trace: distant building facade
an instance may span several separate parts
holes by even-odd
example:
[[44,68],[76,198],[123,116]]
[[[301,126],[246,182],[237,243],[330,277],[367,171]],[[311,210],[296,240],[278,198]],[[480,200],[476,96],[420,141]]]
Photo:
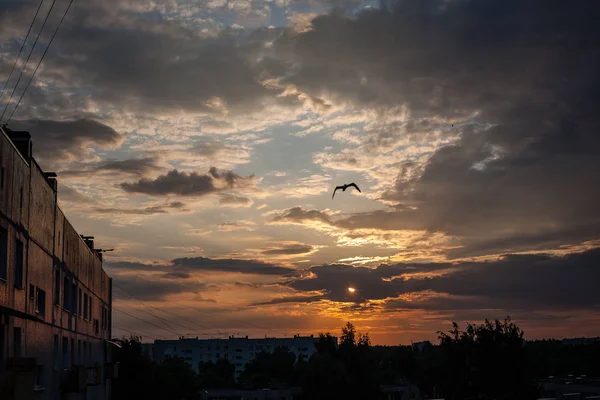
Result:
[[183,359],[198,373],[198,363],[211,361],[215,362],[220,359],[226,359],[235,366],[236,380],[244,370],[246,364],[253,359],[262,351],[272,352],[279,347],[285,347],[289,351],[295,354],[297,361],[302,360],[307,361],[315,350],[316,337],[311,336],[302,336],[296,335],[292,338],[268,338],[248,339],[248,337],[231,337],[227,339],[197,339],[181,338],[177,340],[155,340],[152,351],[153,357],[160,361],[166,358],[178,357]]
[[102,253],[94,248],[93,238],[80,237],[57,205],[57,183],[55,174],[43,172],[32,155],[33,146],[29,132],[16,132],[0,128],[0,395],[1,400],[110,399],[110,379],[116,371],[110,361],[111,318],[112,282],[102,267]]

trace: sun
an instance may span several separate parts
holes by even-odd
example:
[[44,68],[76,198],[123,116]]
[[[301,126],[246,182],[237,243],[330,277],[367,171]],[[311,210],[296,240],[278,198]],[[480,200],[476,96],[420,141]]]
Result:
[[348,291],[351,293],[353,293],[357,290],[356,289],[352,287],[348,287]]

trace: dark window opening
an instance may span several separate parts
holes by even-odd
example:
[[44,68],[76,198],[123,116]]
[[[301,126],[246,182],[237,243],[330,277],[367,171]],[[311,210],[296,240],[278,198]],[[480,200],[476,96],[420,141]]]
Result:
[[84,316],[83,314],[84,319],[88,320],[88,295],[86,294],[84,294],[83,300]]
[[68,365],[68,339],[67,337],[63,337],[62,342],[62,364],[63,368],[66,368]]
[[77,287],[75,282],[74,281],[71,285],[71,309],[70,311],[75,314],[77,313],[77,298],[78,300],[77,293]]
[[64,309],[69,310],[70,310],[70,299],[69,282],[69,278],[65,276],[63,282],[64,283],[63,288],[63,305]]
[[82,314],[82,290],[83,289],[79,288],[78,306],[78,314],[81,318]]
[[29,286],[29,297],[30,299],[34,299],[35,297],[35,286],[31,284]]
[[19,240],[16,240],[15,261],[15,286],[19,288],[23,288],[23,256],[24,251],[23,242]]
[[45,291],[37,287],[36,294],[37,299],[36,304],[36,312],[42,316],[45,316],[46,302],[46,295]]
[[0,227],[0,279],[5,280],[7,279],[7,259],[8,237],[8,232],[4,229]]
[[61,282],[60,275],[60,271],[55,269],[54,293],[54,304],[56,305],[60,305],[60,280]]
[[14,357],[21,357],[21,344],[22,328],[20,327],[14,327],[13,330],[13,351]]
[[59,367],[58,363],[59,357],[59,339],[58,335],[55,334],[53,340],[53,354],[54,366],[57,370]]

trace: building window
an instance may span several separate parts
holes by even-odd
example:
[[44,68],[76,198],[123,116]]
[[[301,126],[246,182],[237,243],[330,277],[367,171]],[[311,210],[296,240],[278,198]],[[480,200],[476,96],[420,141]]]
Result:
[[60,272],[57,268],[57,270],[55,270],[54,291],[54,304],[56,305],[60,305]]
[[34,384],[34,389],[39,391],[44,389],[44,366],[40,364],[38,364],[35,369]]
[[83,289],[79,288],[78,306],[78,314],[81,318],[82,314],[82,290]]
[[14,327],[13,330],[13,351],[14,357],[21,357],[21,352],[22,328],[20,327]]
[[8,237],[8,232],[4,229],[0,227],[0,279],[5,280],[7,279],[7,259]]
[[99,321],[96,319],[95,318],[93,322],[94,330],[95,334],[98,335],[99,333]]
[[70,342],[71,348],[71,365],[75,365],[75,339],[71,338],[71,344]]
[[86,294],[85,293],[83,298],[84,312],[84,319],[88,320],[88,295]]
[[45,291],[37,287],[36,291],[36,295],[37,299],[36,304],[36,312],[42,316],[45,316],[46,302],[46,295]]
[[92,311],[93,311],[92,302],[92,297],[90,296],[88,296],[89,304],[89,316],[88,314],[89,320],[92,320],[93,316]]
[[82,346],[82,342],[79,338],[78,343],[77,351],[78,363],[81,365],[83,362]]
[[71,309],[70,311],[74,314],[78,313],[77,312],[77,302],[78,298],[77,291],[77,286],[75,282],[71,282]]
[[29,286],[29,298],[31,299],[35,299],[35,286],[31,284]]
[[68,366],[68,339],[67,337],[63,337],[62,340],[62,364],[63,368],[67,368]]
[[70,301],[69,296],[70,298],[69,283],[69,278],[65,276],[63,280],[63,308],[69,311],[70,307]]
[[18,288],[23,288],[23,251],[23,241],[16,239],[15,262],[15,286]]
[[55,334],[53,340],[53,352],[54,368],[57,369],[59,368],[59,362],[58,364],[59,356],[59,339],[58,335]]

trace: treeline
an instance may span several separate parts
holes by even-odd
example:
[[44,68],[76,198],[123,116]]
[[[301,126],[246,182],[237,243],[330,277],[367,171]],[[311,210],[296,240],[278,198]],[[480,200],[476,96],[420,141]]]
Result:
[[357,333],[351,322],[343,327],[338,346],[330,333],[320,334],[316,344],[316,352],[306,361],[297,362],[295,355],[284,348],[277,349],[272,353],[260,353],[249,363],[238,380],[234,379],[235,367],[224,359],[217,362],[200,363],[198,375],[182,359],[168,359],[161,363],[151,361],[143,356],[138,338],[121,339],[122,348],[116,351],[115,357],[120,363],[120,376],[114,386],[114,398],[118,400],[138,397],[146,399],[194,399],[202,389],[217,388],[301,388],[301,399],[378,399],[380,385],[413,383],[418,386],[423,397],[442,397],[448,400],[485,398],[496,399],[536,399],[538,395],[536,380],[550,376],[581,375],[600,376],[600,344],[580,345],[566,345],[557,340],[525,342],[522,330],[508,318],[503,321],[486,322],[480,325],[468,324],[463,331],[455,324],[451,332],[439,333],[439,344],[414,349],[410,346],[372,346],[368,334]]

